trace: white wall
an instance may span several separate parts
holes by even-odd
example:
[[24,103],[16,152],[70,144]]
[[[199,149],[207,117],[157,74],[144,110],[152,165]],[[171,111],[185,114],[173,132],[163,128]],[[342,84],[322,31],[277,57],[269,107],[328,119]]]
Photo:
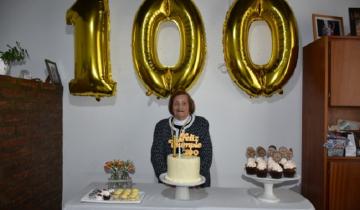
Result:
[[[45,58],[53,60],[57,63],[64,86],[63,110],[63,198],[65,202],[92,181],[105,181],[107,177],[103,170],[103,162],[116,158],[134,160],[137,170],[134,178],[134,182],[154,182],[153,170],[150,161],[150,150],[154,126],[157,121],[168,116],[167,101],[146,96],[144,90],[135,74],[131,53],[131,36],[133,19],[142,0],[110,0],[111,30],[111,56],[113,79],[118,83],[116,97],[104,98],[99,102],[90,97],[76,97],[69,94],[68,83],[74,77],[73,28],[65,24],[65,13],[75,0],[24,0],[20,1],[0,0],[0,50],[8,43],[14,43],[17,39],[29,51],[31,58],[26,65],[13,68],[13,75],[18,75],[21,69],[29,69],[34,77],[45,79]],[[266,147],[271,144],[292,147],[294,151],[299,173],[301,169],[301,125],[302,81],[302,49],[300,49],[297,67],[292,77],[284,88],[284,95],[275,95],[270,98],[251,99],[233,84],[223,65],[222,30],[225,15],[232,1],[206,0],[196,0],[195,2],[201,12],[207,33],[207,59],[205,68],[199,80],[190,91],[196,102],[197,107],[196,114],[204,116],[210,121],[210,130],[213,143],[214,158],[211,171],[213,186],[246,187],[253,185],[241,179],[245,160],[245,150],[247,146],[262,145]],[[349,33],[348,7],[360,7],[359,0],[288,0],[297,18],[301,48],[313,40],[311,14],[318,13],[344,17],[345,33]],[[261,25],[252,29],[252,46],[254,60],[258,61],[265,60],[270,47],[268,43],[270,36],[266,27]],[[168,43],[178,43],[178,37],[175,29],[168,27],[161,32],[161,37],[166,37],[159,45],[160,57],[165,62],[174,61],[178,51],[177,44],[170,48]]]

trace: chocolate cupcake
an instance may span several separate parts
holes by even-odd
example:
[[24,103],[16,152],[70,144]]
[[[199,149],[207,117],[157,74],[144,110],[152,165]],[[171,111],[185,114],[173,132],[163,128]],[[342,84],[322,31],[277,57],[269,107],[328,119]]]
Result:
[[256,166],[257,166],[256,162],[254,158],[248,158],[247,163],[245,166],[246,173],[250,175],[252,175],[256,174]]
[[281,158],[281,161],[280,159],[279,163],[282,168],[284,168],[284,165],[287,163],[287,159],[285,158]]
[[267,177],[267,172],[268,172],[267,170],[266,163],[265,161],[261,161],[257,163],[257,168],[256,173],[257,177],[259,177],[263,178]]
[[286,177],[291,178],[295,176],[296,172],[296,165],[294,161],[290,160],[291,161],[287,161],[284,166],[283,173],[284,177]]
[[102,192],[103,200],[110,200],[111,196],[110,192],[106,190],[103,190]]
[[269,171],[270,176],[275,179],[279,179],[281,178],[283,174],[283,170],[281,166],[280,165],[276,163],[275,165],[274,163]]

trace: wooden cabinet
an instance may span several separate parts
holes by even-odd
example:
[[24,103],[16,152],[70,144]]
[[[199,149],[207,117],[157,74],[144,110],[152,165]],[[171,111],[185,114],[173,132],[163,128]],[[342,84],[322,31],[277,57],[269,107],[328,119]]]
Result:
[[335,106],[360,106],[360,87],[359,83],[360,73],[360,43],[359,39],[331,39],[329,47],[330,55],[329,53],[330,58],[329,63],[330,61],[330,95],[331,93],[330,101],[330,105]]
[[329,161],[329,210],[351,209],[352,210],[360,208],[359,204],[357,200],[358,198],[360,178],[360,161],[356,158],[331,158]]
[[348,157],[336,158],[328,157],[327,152],[323,145],[326,141],[328,129],[328,126],[335,124],[338,119],[343,119],[360,121],[360,38],[350,37],[324,37],[304,47],[303,52],[303,80],[302,149],[302,194],[312,202],[317,210],[332,209],[347,210],[359,208],[357,203],[358,195],[356,192],[360,189],[360,158],[346,158]]

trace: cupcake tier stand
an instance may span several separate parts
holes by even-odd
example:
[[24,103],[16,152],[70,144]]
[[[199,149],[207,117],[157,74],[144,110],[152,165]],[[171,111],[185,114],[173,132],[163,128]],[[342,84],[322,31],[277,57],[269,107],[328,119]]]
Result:
[[262,201],[266,202],[275,203],[280,201],[280,199],[275,196],[273,189],[273,185],[285,182],[299,180],[300,178],[300,176],[299,175],[295,175],[293,178],[289,178],[285,177],[279,179],[275,179],[270,177],[260,178],[262,177],[257,177],[256,175],[252,175],[244,174],[244,176],[254,180],[258,182],[263,183],[264,187],[264,192],[260,195],[257,198]]
[[176,186],[175,193],[175,199],[178,200],[189,200],[190,198],[189,187],[192,187],[200,185],[204,183],[205,183],[205,177],[201,176],[201,180],[197,182],[184,184],[185,183],[179,183],[171,181],[167,179],[166,178],[167,173],[164,173],[159,176],[159,177],[162,182],[169,185]]

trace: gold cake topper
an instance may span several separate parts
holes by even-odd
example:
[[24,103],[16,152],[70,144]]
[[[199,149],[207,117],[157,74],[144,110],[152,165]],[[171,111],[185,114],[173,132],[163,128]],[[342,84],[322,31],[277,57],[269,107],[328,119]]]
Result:
[[176,148],[181,148],[185,151],[184,154],[186,156],[198,156],[199,154],[199,150],[202,146],[202,145],[199,141],[199,137],[195,135],[183,132],[181,132],[179,137],[178,138],[174,136],[173,135],[172,139],[169,139],[168,142],[173,150],[173,155],[176,156]]

